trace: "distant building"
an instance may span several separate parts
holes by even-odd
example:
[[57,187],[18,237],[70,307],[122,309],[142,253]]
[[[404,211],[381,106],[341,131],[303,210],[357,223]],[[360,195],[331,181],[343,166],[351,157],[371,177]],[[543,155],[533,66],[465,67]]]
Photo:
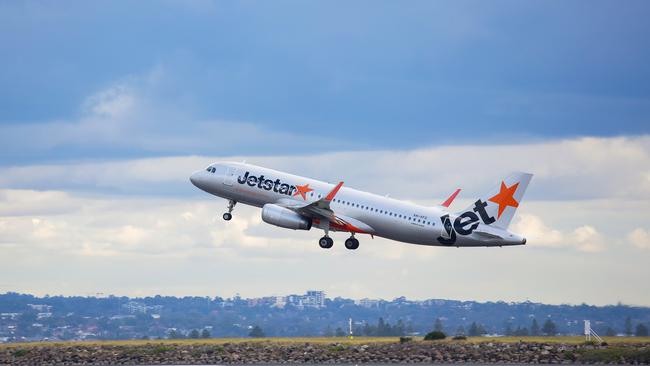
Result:
[[132,301],[122,305],[122,308],[127,311],[127,312],[132,314],[137,313],[146,313],[146,305],[143,303]]
[[309,290],[305,295],[289,295],[284,298],[286,304],[290,304],[300,309],[307,307],[314,308],[320,308],[325,307],[325,293],[322,291]]
[[355,304],[362,307],[367,308],[378,308],[381,302],[381,300],[372,299],[364,298],[365,299],[355,300]]
[[163,306],[159,305],[148,306],[142,302],[131,301],[122,305],[122,308],[128,312],[128,313],[135,314],[139,313],[144,314],[152,312],[158,313],[162,310]]
[[115,315],[108,318],[111,320],[118,320],[131,319],[135,319],[135,316],[133,315]]
[[321,308],[325,306],[325,295],[324,291],[316,291],[312,290],[307,292],[303,299],[303,304],[304,306]]
[[247,307],[263,306],[267,306],[269,307],[275,305],[276,301],[276,297],[275,296],[272,296],[268,297],[256,298],[248,299],[247,302]]
[[31,308],[33,310],[35,310],[42,313],[50,313],[52,309],[52,307],[51,305],[41,304],[27,304],[27,306]]
[[273,305],[272,306],[272,307],[283,308],[286,306],[287,302],[287,301],[286,297],[282,296],[275,296],[275,300]]

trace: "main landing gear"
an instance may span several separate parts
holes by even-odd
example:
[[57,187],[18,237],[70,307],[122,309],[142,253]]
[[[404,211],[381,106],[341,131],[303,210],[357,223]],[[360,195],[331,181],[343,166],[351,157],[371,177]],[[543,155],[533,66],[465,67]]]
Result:
[[346,239],[344,244],[347,249],[352,250],[356,250],[359,246],[359,242],[354,236],[354,234],[352,234],[352,235],[350,238]]
[[326,235],[319,239],[319,246],[324,249],[328,249],[332,247],[333,245],[333,239]]
[[227,212],[223,214],[223,219],[227,221],[231,220],[232,219],[232,215],[231,213],[233,210],[237,202],[233,200],[229,200],[228,208],[228,212]]
[[[333,239],[331,238],[326,234],[326,235],[320,238],[319,241],[319,246],[324,249],[327,249],[332,248],[333,244]],[[359,246],[359,241],[352,235],[350,238],[346,239],[345,243],[345,247],[350,250],[354,250],[358,248]]]

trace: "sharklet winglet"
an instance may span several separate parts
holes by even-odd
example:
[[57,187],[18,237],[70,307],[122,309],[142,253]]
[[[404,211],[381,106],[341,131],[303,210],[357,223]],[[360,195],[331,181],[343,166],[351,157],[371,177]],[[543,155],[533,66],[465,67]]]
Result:
[[329,192],[325,198],[325,201],[329,201],[333,200],[336,195],[342,186],[344,182],[342,181],[336,185],[333,190]]
[[448,198],[440,205],[444,207],[449,207],[461,190],[459,187],[453,194],[448,197],[450,198]]

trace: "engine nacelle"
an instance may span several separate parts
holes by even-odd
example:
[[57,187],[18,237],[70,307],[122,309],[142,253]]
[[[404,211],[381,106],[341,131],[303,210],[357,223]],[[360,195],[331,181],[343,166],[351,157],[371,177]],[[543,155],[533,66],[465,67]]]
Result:
[[289,209],[273,204],[265,204],[262,209],[262,220],[267,223],[281,227],[296,230],[310,230],[312,224],[312,220],[301,215]]

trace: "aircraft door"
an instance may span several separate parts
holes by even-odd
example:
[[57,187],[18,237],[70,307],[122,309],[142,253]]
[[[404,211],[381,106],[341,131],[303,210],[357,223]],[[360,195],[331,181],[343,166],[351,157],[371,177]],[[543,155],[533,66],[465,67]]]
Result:
[[226,170],[224,179],[223,183],[228,186],[232,186],[234,181],[237,178],[239,170],[233,167],[228,167]]

